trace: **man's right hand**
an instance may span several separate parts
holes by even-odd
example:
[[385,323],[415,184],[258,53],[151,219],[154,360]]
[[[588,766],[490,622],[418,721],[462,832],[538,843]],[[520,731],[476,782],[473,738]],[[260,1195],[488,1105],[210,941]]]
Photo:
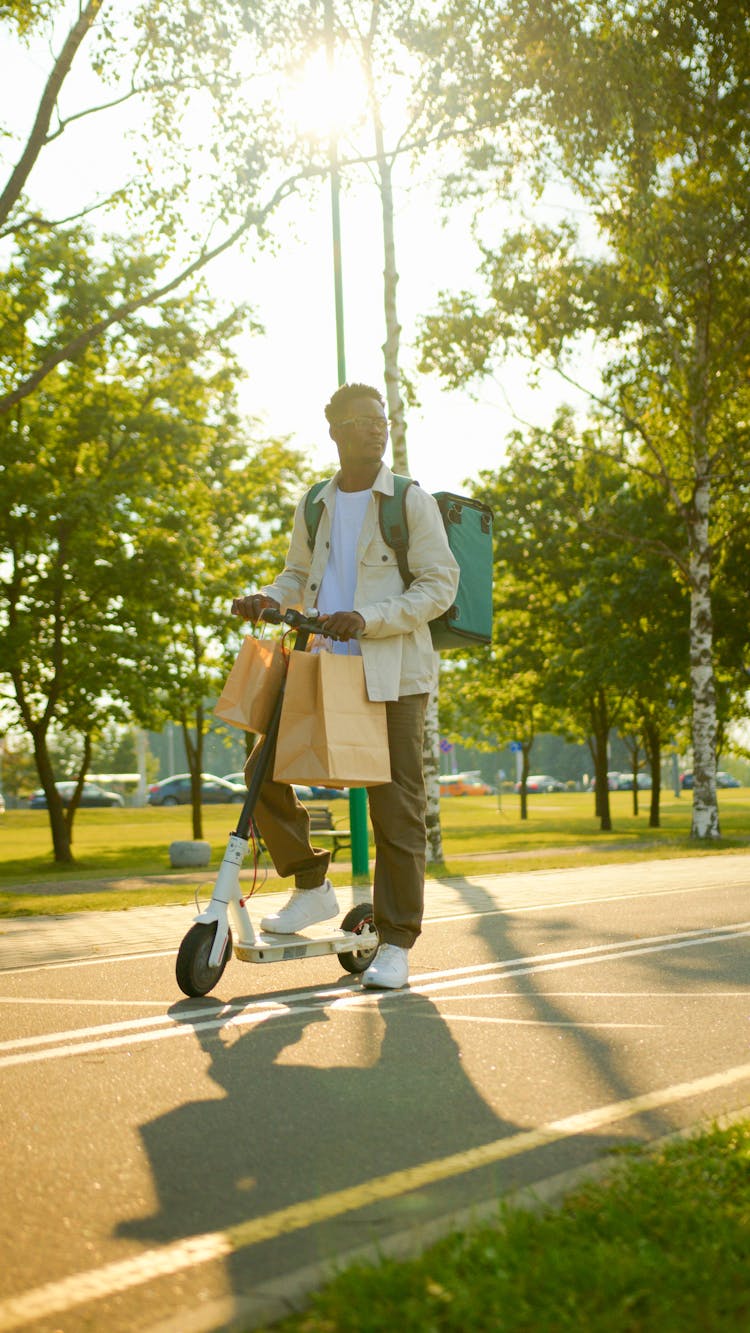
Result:
[[256,622],[264,609],[271,607],[278,610],[281,606],[276,600],[261,593],[255,593],[233,599],[231,609],[232,613],[240,616],[244,619]]

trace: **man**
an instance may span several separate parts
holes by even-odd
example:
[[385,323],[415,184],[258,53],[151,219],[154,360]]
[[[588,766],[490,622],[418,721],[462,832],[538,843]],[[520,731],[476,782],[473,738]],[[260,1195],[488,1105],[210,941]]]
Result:
[[[383,461],[388,435],[384,402],[377,389],[360,383],[340,386],[325,409],[330,435],[337,447],[341,468],[316,497],[322,509],[312,552],[309,545],[303,499],[298,507],[285,568],[271,586],[233,601],[232,612],[256,621],[264,607],[318,609],[326,628],[339,637],[333,651],[361,652],[369,699],[385,700],[391,765],[391,783],[367,789],[376,850],[373,893],[374,919],[381,941],[375,958],[361,978],[365,986],[398,989],[408,981],[408,953],[422,929],[426,851],[425,798],[422,757],[424,718],[428,696],[436,683],[436,664],[428,623],[452,605],[458,583],[458,567],[449,546],[434,497],[414,485],[407,490],[408,562],[413,581],[406,589],[393,551],[380,534],[378,496],[394,492],[393,474]],[[253,815],[280,876],[294,875],[295,891],[279,913],[261,919],[262,929],[278,933],[293,933],[338,914],[338,903],[326,874],[331,854],[310,844],[308,815],[289,785],[265,780]],[[245,769],[248,777],[258,756],[258,746]]]

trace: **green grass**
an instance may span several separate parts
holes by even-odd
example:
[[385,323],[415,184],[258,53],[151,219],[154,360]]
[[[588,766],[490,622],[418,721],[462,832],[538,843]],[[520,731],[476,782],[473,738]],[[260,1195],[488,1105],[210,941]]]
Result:
[[713,1128],[693,1139],[674,1141],[651,1154],[641,1150],[619,1161],[605,1182],[585,1184],[553,1210],[541,1212],[500,1205],[497,1225],[449,1236],[412,1261],[352,1266],[312,1298],[309,1310],[274,1325],[275,1333],[472,1333],[691,1333],[744,1333],[750,1326],[750,1120],[726,1129]]
[[[212,846],[211,868],[188,879],[169,868],[168,847],[173,840],[191,837],[191,819],[188,807],[78,811],[74,827],[75,865],[63,869],[54,866],[47,812],[26,810],[10,811],[0,818],[0,916],[192,901],[195,885],[211,881],[239,809],[233,806],[205,807],[203,836]],[[722,838],[708,846],[690,839],[691,799],[667,793],[662,799],[661,829],[648,828],[648,804],[641,799],[641,814],[632,816],[632,793],[611,792],[613,832],[601,833],[590,794],[569,793],[529,797],[529,820],[520,821],[518,796],[442,799],[441,810],[446,875],[557,868],[616,861],[730,852],[750,846],[750,790],[734,789],[720,792]],[[331,879],[338,885],[349,883],[351,872],[333,865]],[[335,817],[345,823],[349,817],[346,800],[331,803]],[[270,877],[265,888],[278,888],[279,881]]]

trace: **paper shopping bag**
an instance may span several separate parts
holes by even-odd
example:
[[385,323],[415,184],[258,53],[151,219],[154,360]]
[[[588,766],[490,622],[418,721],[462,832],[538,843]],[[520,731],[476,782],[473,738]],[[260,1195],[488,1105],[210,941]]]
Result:
[[262,640],[247,634],[214,709],[216,716],[232,725],[244,730],[263,734],[267,731],[273,708],[282,685],[285,669],[285,660],[280,640]]
[[310,785],[367,786],[380,785],[391,781],[385,703],[369,701],[366,691],[362,659],[358,656],[291,652],[276,749],[274,776],[276,780]]

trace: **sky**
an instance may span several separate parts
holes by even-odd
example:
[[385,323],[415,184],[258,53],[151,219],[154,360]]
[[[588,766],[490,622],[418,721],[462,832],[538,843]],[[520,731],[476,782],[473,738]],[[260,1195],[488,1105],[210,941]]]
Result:
[[[263,335],[248,335],[237,349],[248,376],[240,389],[242,406],[269,435],[287,437],[324,475],[335,467],[335,455],[322,408],[338,384],[329,190],[325,184],[311,201],[288,200],[272,225],[278,241],[274,252],[237,249],[213,262],[204,272],[209,291],[226,304],[246,300],[264,329]],[[497,376],[459,391],[446,388],[436,376],[418,377],[419,405],[407,411],[407,444],[411,474],[427,489],[460,491],[482,470],[500,468],[508,434],[522,423],[546,426],[562,400],[584,409],[585,400],[551,372],[532,385],[529,365],[516,359],[500,367]],[[414,341],[419,318],[434,309],[440,290],[475,289],[478,255],[471,235],[472,207],[456,208],[445,223],[440,215],[435,183],[413,184],[406,163],[396,170],[396,238],[403,368],[414,378],[416,361]],[[344,320],[347,379],[383,386],[383,249],[379,195],[374,185],[343,183],[341,201]],[[68,200],[87,197],[122,177],[121,142],[113,116],[98,116],[100,139],[91,141],[93,121],[86,121],[86,140],[73,128],[45,153],[32,179],[32,192],[58,216]],[[21,133],[30,123],[49,64],[49,48],[43,43],[23,55],[0,48],[4,77],[0,86],[0,122],[14,124]],[[0,142],[6,165],[18,150]],[[79,83],[69,85],[85,96],[82,60]],[[559,217],[559,200],[546,204]],[[584,366],[583,379],[594,380]]]

